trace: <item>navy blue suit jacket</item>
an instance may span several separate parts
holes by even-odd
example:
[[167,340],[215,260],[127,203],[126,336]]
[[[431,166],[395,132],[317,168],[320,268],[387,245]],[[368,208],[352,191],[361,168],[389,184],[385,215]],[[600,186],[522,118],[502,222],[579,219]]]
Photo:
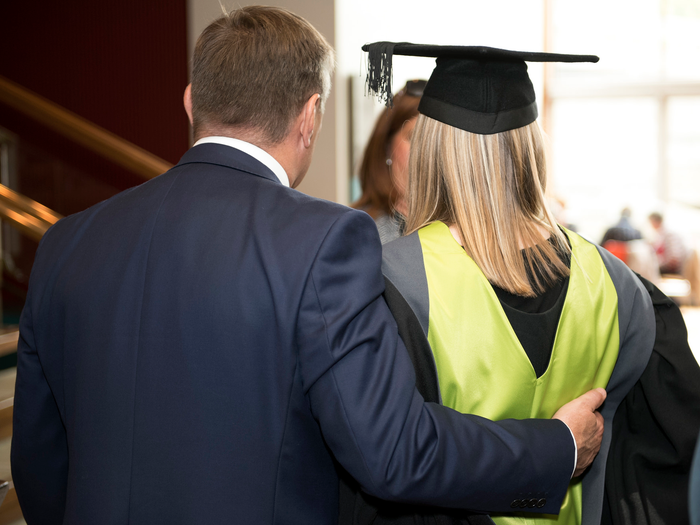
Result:
[[205,144],[193,147],[171,171],[57,223],[43,238],[32,271],[29,293],[21,321],[12,456],[14,481],[27,524],[145,524],[214,523],[327,525],[337,520],[338,491],[337,460],[371,494],[385,498],[495,511],[508,509],[511,501],[530,493],[548,498],[547,512],[557,512],[574,462],[569,430],[559,421],[490,422],[423,401],[416,390],[413,368],[382,296],[381,249],[374,222],[364,213],[307,196],[280,184],[269,169],[251,157],[225,145]]

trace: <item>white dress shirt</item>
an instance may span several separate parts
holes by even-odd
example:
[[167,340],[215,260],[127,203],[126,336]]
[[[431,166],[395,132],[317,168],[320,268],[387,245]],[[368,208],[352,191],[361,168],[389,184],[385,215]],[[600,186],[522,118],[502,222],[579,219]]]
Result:
[[283,185],[289,187],[289,179],[287,173],[277,160],[264,150],[253,144],[242,140],[229,137],[219,136],[210,136],[199,139],[193,146],[206,143],[215,143],[235,148],[251,156],[269,168]]

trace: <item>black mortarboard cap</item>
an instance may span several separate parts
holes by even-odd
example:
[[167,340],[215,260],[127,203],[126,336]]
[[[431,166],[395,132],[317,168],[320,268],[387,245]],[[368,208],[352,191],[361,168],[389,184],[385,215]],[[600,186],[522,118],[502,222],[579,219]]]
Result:
[[367,90],[386,102],[388,106],[392,105],[391,84],[393,55],[436,57],[436,65],[425,88],[418,110],[422,114],[449,125],[478,134],[492,134],[522,127],[536,120],[537,112],[534,89],[527,72],[527,62],[597,62],[599,57],[591,55],[573,55],[537,52],[522,52],[479,46],[455,46],[421,45],[406,43],[379,42],[363,46],[363,50],[368,52],[368,67]]

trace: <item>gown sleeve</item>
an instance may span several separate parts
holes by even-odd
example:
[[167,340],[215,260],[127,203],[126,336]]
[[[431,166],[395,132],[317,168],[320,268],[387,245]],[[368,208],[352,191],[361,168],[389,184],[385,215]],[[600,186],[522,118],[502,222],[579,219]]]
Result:
[[611,447],[606,470],[605,495],[602,525],[652,525],[667,524],[680,525],[689,523],[688,510],[688,487],[690,467],[700,425],[700,368],[688,345],[687,330],[678,306],[645,278],[639,277],[650,295],[654,307],[656,323],[656,336],[653,351],[644,373],[620,405],[614,418]]

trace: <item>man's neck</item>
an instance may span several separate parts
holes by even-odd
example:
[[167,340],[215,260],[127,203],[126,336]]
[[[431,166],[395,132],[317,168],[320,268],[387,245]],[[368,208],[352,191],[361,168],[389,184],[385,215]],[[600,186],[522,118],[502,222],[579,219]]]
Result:
[[282,167],[286,173],[291,187],[295,187],[294,183],[297,177],[298,170],[298,160],[293,149],[286,139],[274,145],[269,141],[261,139],[260,133],[249,129],[222,127],[217,126],[212,128],[208,127],[197,131],[195,135],[195,142],[206,137],[218,136],[231,138],[243,141],[253,145],[263,150],[275,159]]

